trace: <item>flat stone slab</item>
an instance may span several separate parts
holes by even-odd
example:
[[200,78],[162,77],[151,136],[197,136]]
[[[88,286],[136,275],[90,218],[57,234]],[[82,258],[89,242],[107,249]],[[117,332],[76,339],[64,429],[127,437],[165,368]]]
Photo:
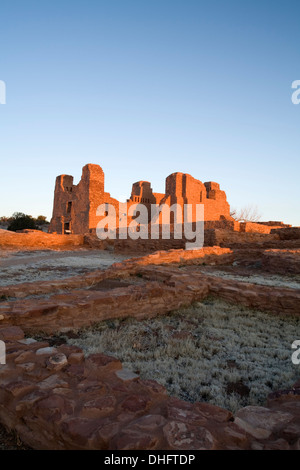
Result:
[[134,380],[139,378],[139,376],[133,372],[128,369],[121,369],[116,372],[117,377],[124,381],[129,381]]

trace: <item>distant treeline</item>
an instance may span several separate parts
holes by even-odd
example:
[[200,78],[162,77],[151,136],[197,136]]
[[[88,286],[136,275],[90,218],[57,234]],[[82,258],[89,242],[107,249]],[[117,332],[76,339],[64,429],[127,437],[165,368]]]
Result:
[[36,218],[35,218],[30,215],[25,214],[20,212],[16,212],[10,217],[6,217],[4,216],[0,217],[0,226],[6,227],[7,230],[14,231],[26,229],[32,229],[41,230],[43,226],[50,224],[47,220],[46,216],[40,215]]

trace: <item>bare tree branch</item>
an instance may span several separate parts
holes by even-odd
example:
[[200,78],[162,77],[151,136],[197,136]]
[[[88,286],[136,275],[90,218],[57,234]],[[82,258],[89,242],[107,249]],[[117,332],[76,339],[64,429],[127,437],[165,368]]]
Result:
[[230,213],[231,217],[233,217],[236,221],[241,222],[257,222],[261,219],[261,215],[258,210],[257,206],[248,205],[238,210],[236,209],[232,209]]

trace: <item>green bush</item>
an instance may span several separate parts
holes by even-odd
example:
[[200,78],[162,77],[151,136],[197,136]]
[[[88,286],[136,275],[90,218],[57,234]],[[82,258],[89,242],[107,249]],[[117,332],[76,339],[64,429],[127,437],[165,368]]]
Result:
[[37,229],[37,226],[35,221],[32,217],[32,216],[24,214],[24,213],[17,212],[16,214],[15,212],[11,218],[10,223],[7,230],[14,231],[26,229]]

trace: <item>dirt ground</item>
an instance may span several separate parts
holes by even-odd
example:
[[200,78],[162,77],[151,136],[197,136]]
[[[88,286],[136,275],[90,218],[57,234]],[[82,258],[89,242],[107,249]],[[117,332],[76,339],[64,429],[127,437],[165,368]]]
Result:
[[[228,306],[221,304],[219,316],[213,317],[211,310],[212,303],[204,301],[200,306],[206,313],[201,320],[201,326],[207,317],[214,323],[206,325],[205,330],[196,332],[195,312],[183,312],[183,318],[172,317],[167,325],[167,317],[158,323],[157,329],[165,337],[169,338],[165,345],[161,339],[161,335],[149,335],[158,341],[154,348],[159,352],[159,347],[164,346],[161,352],[161,357],[168,360],[166,364],[161,364],[161,383],[175,396],[189,400],[204,398],[197,395],[201,377],[196,375],[194,366],[192,363],[189,377],[186,373],[191,357],[197,365],[200,359],[204,365],[205,358],[198,357],[198,349],[204,349],[195,346],[193,340],[204,340],[207,333],[208,342],[205,342],[205,350],[213,346],[213,351],[209,356],[206,368],[202,367],[202,387],[205,393],[210,393],[210,387],[205,384],[212,382],[213,378],[207,378],[212,367],[211,358],[214,354],[215,370],[225,370],[226,374],[220,390],[215,383],[214,394],[221,396],[217,404],[226,408],[244,406],[244,402],[255,388],[261,393],[263,387],[263,397],[272,390],[271,385],[278,360],[277,355],[272,375],[261,386],[261,382],[256,383],[253,378],[247,382],[250,371],[246,370],[245,378],[242,372],[250,357],[238,358],[226,351],[225,356],[219,359],[217,353],[219,342],[222,347],[228,343],[230,334],[237,327],[236,337],[231,339],[230,351],[240,339],[244,341],[237,349],[242,351],[247,347],[247,352],[258,352],[257,337],[256,316],[246,315],[244,308],[234,316]],[[116,254],[112,251],[79,248],[74,250],[24,250],[18,251],[0,250],[0,297],[1,287],[24,282],[45,281],[62,279],[99,269],[105,269],[114,264],[132,256]],[[148,362],[140,359],[140,355],[153,349],[148,343],[149,338],[142,328],[154,328],[155,320],[150,322],[138,322],[134,336],[128,330],[125,335],[131,341],[127,351],[121,351],[125,344],[123,327],[113,324],[113,329],[105,328],[108,339],[106,345],[104,333],[100,342],[99,330],[87,337],[57,338],[63,342],[70,342],[78,345],[88,352],[101,352],[113,344],[117,348],[105,352],[118,356],[126,366],[148,371],[149,377],[159,380],[157,369],[158,356],[154,357],[153,368],[149,358]],[[230,266],[196,266],[192,268],[201,271],[207,275],[264,285],[288,287],[294,289],[300,289],[300,275],[281,275],[264,272],[260,267],[251,268],[243,266],[230,265]],[[18,437],[14,432],[8,432],[0,424],[0,450],[31,450]],[[182,345],[184,362],[181,369],[176,355],[171,354],[174,345],[177,352],[180,340]],[[289,332],[286,349],[282,353],[283,359],[289,363],[290,343],[294,336]],[[266,341],[262,346],[265,350],[269,344],[270,324],[267,328],[267,319],[262,320],[265,329]],[[114,288],[116,281],[109,280],[96,287],[106,289]],[[237,320],[240,316],[253,330],[246,331],[244,326],[240,327]],[[273,349],[278,354],[282,340],[281,335]],[[236,319],[230,328],[224,329],[224,320],[227,325],[231,318]],[[191,384],[196,376],[195,394],[191,396]],[[256,375],[266,377],[265,369],[254,371]],[[259,363],[257,353],[249,363],[255,364]],[[227,395],[234,398],[231,403],[222,401]],[[179,373],[181,382],[179,386],[174,378]],[[225,338],[221,337],[223,330],[227,332]],[[281,373],[287,374],[284,364]],[[113,337],[118,331],[121,337]],[[227,309],[230,314],[224,319]],[[241,332],[246,332],[246,340]],[[253,345],[248,344],[252,337]],[[295,336],[298,327],[293,330]],[[131,320],[127,321],[132,328]],[[282,334],[282,328],[277,330]],[[186,358],[184,353],[187,348]],[[274,360],[269,357],[268,361]],[[197,311],[197,315],[202,313]]]
[[31,448],[25,445],[19,438],[16,433],[12,432],[8,432],[0,423],[0,450],[31,450]]
[[253,284],[264,285],[269,286],[284,287],[294,289],[300,289],[300,274],[288,274],[290,275],[274,274],[265,272],[260,269],[239,268],[230,266],[214,267],[211,266],[203,267],[202,266],[198,269],[209,275],[215,276],[221,278],[228,279],[232,279]]
[[98,269],[105,269],[114,263],[121,261],[129,257],[121,254],[116,255],[112,252],[105,250],[78,249],[74,250],[59,251],[47,250],[8,251],[0,251],[0,286],[5,286],[25,282],[44,281],[65,278],[78,275]]
[[[116,255],[110,251],[98,250],[84,249],[70,250],[26,250],[22,251],[6,250],[0,250],[0,286],[4,286],[24,282],[30,282],[66,278],[97,269],[105,269],[114,263],[122,260],[128,258],[128,256]],[[30,448],[23,444],[15,433],[7,432],[5,428],[0,425],[0,450],[30,450]]]

